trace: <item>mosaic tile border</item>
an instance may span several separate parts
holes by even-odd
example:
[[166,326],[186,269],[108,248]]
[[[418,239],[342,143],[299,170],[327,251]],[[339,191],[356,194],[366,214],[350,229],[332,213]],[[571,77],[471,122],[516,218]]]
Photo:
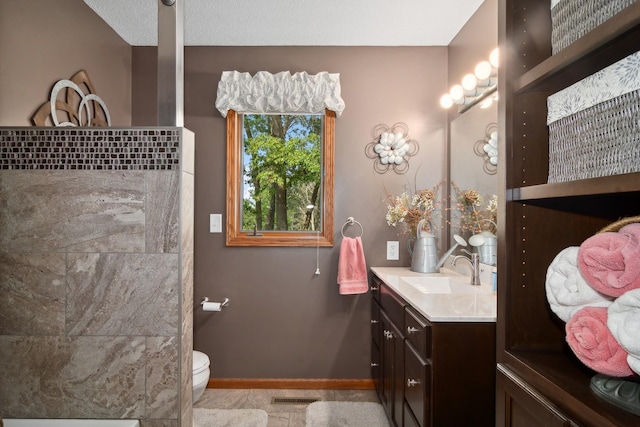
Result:
[[0,170],[32,170],[37,169],[52,170],[178,170],[180,165],[180,146],[181,132],[180,128],[60,128],[39,127],[35,128],[0,128]]

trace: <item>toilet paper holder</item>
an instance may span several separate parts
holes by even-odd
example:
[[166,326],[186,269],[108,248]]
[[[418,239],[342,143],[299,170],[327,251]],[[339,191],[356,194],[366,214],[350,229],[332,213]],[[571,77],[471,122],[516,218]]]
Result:
[[[229,298],[225,298],[223,302],[220,303],[220,308],[227,307],[229,304]],[[201,306],[203,306],[205,302],[211,302],[208,297],[204,297],[202,301],[200,303]]]

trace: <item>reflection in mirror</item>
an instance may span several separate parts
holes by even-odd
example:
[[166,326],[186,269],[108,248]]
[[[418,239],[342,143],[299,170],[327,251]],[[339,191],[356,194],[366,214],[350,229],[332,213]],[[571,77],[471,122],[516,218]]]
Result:
[[457,84],[451,87],[450,91],[440,98],[440,104],[443,108],[448,109],[454,105],[458,105],[458,112],[462,113],[472,108],[478,104],[484,104],[485,100],[497,91],[497,78],[499,63],[499,49],[495,48],[490,54],[488,61],[482,61],[476,65],[473,73],[466,74],[462,79],[461,84]]
[[[481,201],[480,209],[486,209],[492,198],[498,191],[498,182],[496,174],[486,173],[484,166],[485,159],[477,155],[473,148],[477,141],[485,138],[488,126],[497,122],[497,104],[495,102],[485,108],[481,108],[481,104],[477,104],[473,107],[453,120],[450,127],[450,179],[453,186],[457,187],[459,194],[469,190],[475,190]],[[461,218],[459,202],[457,198],[456,188],[451,189],[451,208],[450,212],[451,230],[449,240],[450,244],[454,243],[451,235],[460,234],[467,239],[477,231],[470,230],[467,224],[463,224],[468,218]],[[495,233],[495,227],[485,220],[481,226]]]

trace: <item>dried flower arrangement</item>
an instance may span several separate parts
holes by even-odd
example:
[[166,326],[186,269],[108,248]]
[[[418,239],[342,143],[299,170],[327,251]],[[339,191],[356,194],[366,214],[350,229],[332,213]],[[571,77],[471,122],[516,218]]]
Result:
[[[411,236],[416,235],[419,222],[424,219],[430,221],[434,228],[438,226],[434,222],[441,209],[442,203],[438,198],[441,183],[435,186],[431,189],[426,189],[418,190],[414,192],[406,191],[398,196],[387,194],[387,209],[385,218],[388,225],[394,227],[400,226],[403,230],[399,233]],[[435,230],[428,230],[433,232]]]
[[451,208],[453,212],[451,216],[451,224],[458,229],[461,234],[476,234],[486,230],[496,234],[497,212],[497,195],[491,195],[488,199],[479,194],[477,190],[472,189],[462,190],[455,183],[451,183],[453,190]]

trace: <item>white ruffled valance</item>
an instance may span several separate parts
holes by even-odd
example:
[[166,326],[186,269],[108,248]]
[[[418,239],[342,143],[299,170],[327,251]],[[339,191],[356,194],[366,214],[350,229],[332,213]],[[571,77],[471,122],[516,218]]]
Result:
[[346,107],[341,97],[341,91],[338,73],[321,72],[315,75],[310,75],[305,72],[294,73],[282,72],[275,74],[261,71],[252,76],[248,73],[243,73],[236,71],[224,71],[218,86],[217,92],[216,107],[225,118],[229,109],[242,113],[265,114],[273,113],[296,114],[323,114],[326,109],[333,110],[338,118]]

